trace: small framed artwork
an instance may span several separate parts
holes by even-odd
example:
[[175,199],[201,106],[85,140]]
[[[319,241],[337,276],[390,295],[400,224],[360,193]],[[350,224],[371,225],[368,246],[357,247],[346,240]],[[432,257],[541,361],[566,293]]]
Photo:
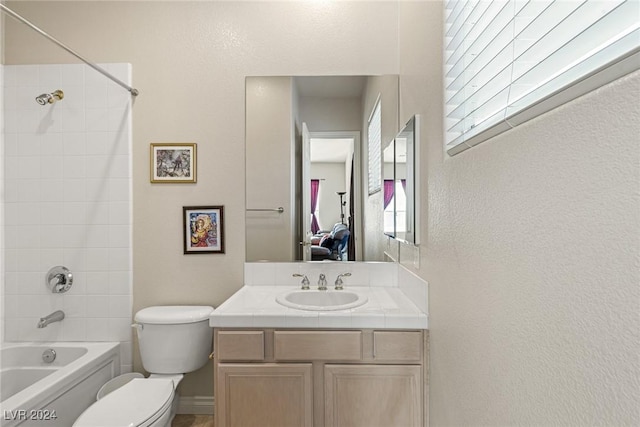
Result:
[[196,183],[197,156],[196,143],[150,143],[150,159],[151,183]]
[[190,206],[188,207],[183,207],[183,214],[184,254],[217,253],[224,253],[224,206]]

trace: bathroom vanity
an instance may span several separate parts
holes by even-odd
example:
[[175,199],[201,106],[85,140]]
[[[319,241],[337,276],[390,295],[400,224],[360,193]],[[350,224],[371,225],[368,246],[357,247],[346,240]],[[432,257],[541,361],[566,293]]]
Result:
[[[428,339],[427,318],[398,287],[350,287],[348,291],[356,293],[367,301],[357,307],[343,310],[327,309],[296,309],[282,304],[284,294],[301,292],[299,287],[275,286],[245,286],[217,309],[210,317],[210,324],[214,329],[214,364],[216,411],[216,426],[367,426],[426,426],[428,405]],[[326,292],[330,296],[341,292],[330,287]]]

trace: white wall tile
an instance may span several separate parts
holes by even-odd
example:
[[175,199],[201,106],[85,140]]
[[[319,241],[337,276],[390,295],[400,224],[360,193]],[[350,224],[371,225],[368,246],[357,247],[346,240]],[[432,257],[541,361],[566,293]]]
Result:
[[84,87],[84,79],[85,67],[76,65],[68,64],[61,65],[62,83],[67,91],[70,91],[69,87],[78,86]]
[[83,295],[69,295],[65,294],[63,297],[63,309],[66,317],[86,317],[88,313],[87,312],[87,297]]
[[15,86],[36,86],[39,81],[39,71],[37,65],[18,65],[14,67],[8,66],[6,68],[8,73],[12,67],[15,71],[15,78],[14,82]]
[[109,297],[106,295],[86,295],[86,308],[88,316],[98,318],[109,318]]
[[81,132],[85,131],[85,116],[84,111],[79,111],[67,109],[62,109],[61,112],[62,119],[62,123],[61,130],[64,132]]
[[126,201],[130,199],[131,195],[131,180],[127,178],[115,178],[109,180],[109,191],[108,200],[113,201]]
[[128,295],[112,295],[108,297],[109,301],[109,316],[111,317],[130,318],[132,313],[131,301],[131,297]]
[[8,133],[4,135],[5,153],[5,162],[9,158],[17,156],[18,150],[18,145],[17,141],[18,137],[17,134],[10,134]]
[[87,237],[86,248],[103,248],[109,246],[109,227],[106,225],[91,225],[87,227]]
[[62,181],[64,170],[64,158],[60,155],[50,155],[41,159],[40,165],[41,169],[40,174],[41,178],[47,178],[43,182],[43,187],[51,179],[59,179],[59,184],[60,188],[55,192],[51,192],[47,200],[51,200],[56,197],[59,198],[62,193]]
[[129,225],[112,225],[108,227],[108,246],[112,248],[126,248],[130,246],[131,226]]
[[86,256],[86,267],[87,271],[109,271],[109,250],[106,248],[87,248],[85,252]]
[[108,248],[109,254],[109,271],[127,271],[131,270],[131,256],[129,248]]
[[63,179],[63,189],[62,200],[66,202],[80,201],[84,201],[86,193],[86,184],[85,180],[81,179]]
[[[110,130],[108,124],[109,123],[108,116],[108,109],[104,108],[91,108],[91,104],[87,104],[88,107],[85,111],[85,121],[86,131],[93,132],[101,131],[106,131]],[[99,104],[98,101],[94,102],[93,105],[102,105],[106,100],[102,100]]]
[[[3,110],[4,120],[4,155],[12,160],[3,162],[4,200],[7,220],[2,224],[4,237],[4,339],[33,341],[52,340],[116,340],[122,342],[125,354],[121,364],[131,370],[131,216],[131,136],[130,97],[125,90],[111,88],[104,76],[83,65],[52,65],[4,66]],[[55,265],[66,265],[74,274],[74,286],[65,295],[54,295],[45,287],[44,274]],[[35,328],[37,320],[57,309],[64,309],[66,320],[42,329]],[[34,101],[34,97],[58,89],[64,90],[65,96],[62,101],[42,107]],[[112,65],[126,79],[130,78],[130,65]]]
[[110,271],[108,274],[108,287],[110,295],[131,295],[132,291],[132,281],[131,272],[127,271]]
[[109,200],[109,183],[103,179],[97,178],[90,178],[85,180],[86,188],[86,201],[100,201],[104,202]]
[[87,207],[85,202],[70,202],[62,205],[57,208],[62,211],[63,217],[63,224],[68,225],[85,224],[86,215],[86,211]]
[[130,207],[129,203],[116,201],[117,202],[109,202],[109,223],[112,225],[126,225],[131,223]]
[[42,142],[37,133],[30,133],[19,133],[17,136],[17,141],[18,145],[17,150],[17,156],[37,156],[40,154]]
[[105,271],[88,271],[86,274],[86,291],[87,295],[107,295],[110,283],[109,282],[109,272]]
[[63,167],[63,178],[86,178],[86,164],[82,156],[72,155],[67,155],[65,154],[62,167]]
[[60,133],[54,133],[50,132],[52,133],[38,134],[41,142],[40,145],[40,154],[45,157],[52,156],[60,156],[63,154],[64,146],[63,138],[64,134]]
[[[62,87],[62,66],[60,65],[51,64],[51,65],[38,65],[39,77],[39,85],[44,88],[58,88]],[[58,89],[47,89],[50,91],[56,90]]]
[[[86,319],[86,339],[90,341],[109,341],[109,322],[108,318],[90,318],[92,317]],[[131,344],[129,343],[121,343],[121,347],[124,344]],[[128,363],[131,364],[130,360]]]
[[63,133],[63,151],[65,156],[82,156],[86,155],[87,149],[86,150],[85,134],[82,132],[78,132],[74,133]]

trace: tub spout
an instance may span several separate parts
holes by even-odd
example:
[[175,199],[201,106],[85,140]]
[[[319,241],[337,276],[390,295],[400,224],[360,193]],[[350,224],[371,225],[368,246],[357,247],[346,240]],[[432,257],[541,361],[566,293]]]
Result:
[[64,319],[65,315],[63,311],[59,310],[58,310],[45,317],[41,318],[40,319],[37,325],[37,328],[43,328],[47,326],[49,324],[55,322],[61,321]]

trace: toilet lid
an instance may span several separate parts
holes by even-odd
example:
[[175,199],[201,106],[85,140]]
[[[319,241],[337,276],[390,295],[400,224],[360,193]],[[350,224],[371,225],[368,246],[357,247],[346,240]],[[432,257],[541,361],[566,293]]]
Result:
[[168,378],[148,378],[146,379],[134,379],[125,385],[109,394],[89,407],[77,420],[72,426],[76,427],[132,427],[143,426],[160,416],[170,406],[174,393],[174,382]]

